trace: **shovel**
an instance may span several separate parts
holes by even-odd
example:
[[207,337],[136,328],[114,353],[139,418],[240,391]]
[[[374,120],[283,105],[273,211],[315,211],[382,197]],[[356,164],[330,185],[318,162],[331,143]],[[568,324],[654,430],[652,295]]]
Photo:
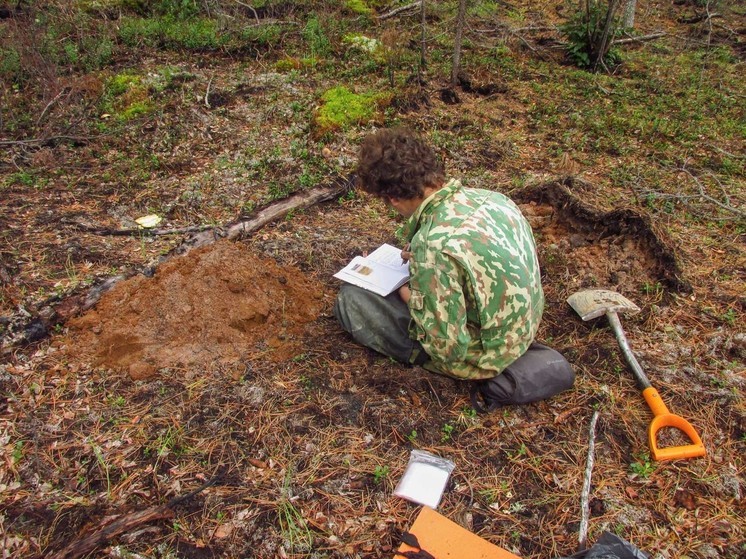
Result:
[[[648,432],[649,444],[653,458],[658,461],[699,457],[706,454],[705,448],[697,432],[689,422],[680,416],[670,413],[656,389],[651,384],[631,350],[623,330],[617,313],[626,312],[635,313],[640,311],[639,307],[617,292],[605,290],[584,290],[571,295],[567,300],[571,307],[579,314],[583,321],[591,320],[605,314],[609,321],[625,357],[642,389],[642,393],[654,416],[649,426]],[[656,441],[658,431],[666,426],[681,430],[688,437],[692,444],[672,447],[659,448]]]

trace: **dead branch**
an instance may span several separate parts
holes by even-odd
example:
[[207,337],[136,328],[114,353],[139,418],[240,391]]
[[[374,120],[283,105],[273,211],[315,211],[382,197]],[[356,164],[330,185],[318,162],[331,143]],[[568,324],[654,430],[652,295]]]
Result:
[[631,43],[645,42],[657,39],[667,35],[664,31],[651,34],[637,37],[629,37],[622,39],[617,39],[612,41],[612,45],[630,44]]
[[53,105],[59,100],[62,95],[69,91],[69,88],[63,88],[45,107],[42,112],[38,118],[36,122],[37,128],[41,122],[49,109]]
[[709,21],[716,18],[723,18],[722,14],[715,12],[711,13],[707,12],[704,12],[688,18],[681,18],[677,20],[680,23],[687,24],[691,24],[698,23],[704,21]]
[[[746,211],[732,204],[730,195],[724,186],[713,173],[709,175],[716,182],[722,195],[722,201],[708,194],[702,181],[684,165],[673,170],[684,173],[691,178],[697,188],[696,193],[674,193],[664,192],[642,187],[638,184],[633,186],[634,193],[644,199],[651,198],[670,201],[684,204],[691,213],[705,219],[723,221],[741,220],[746,218]],[[706,202],[735,215],[731,216],[711,215],[696,207],[697,202]]]
[[82,231],[104,236],[162,236],[176,234],[183,234],[199,232],[215,228],[212,226],[206,225],[167,229],[163,228],[155,229],[139,228],[115,229],[89,226],[73,220],[61,219],[62,224],[71,226]]
[[0,140],[0,146],[5,145],[18,145],[22,146],[39,144],[40,145],[48,145],[61,140],[68,140],[76,142],[88,142],[86,141],[97,139],[96,137],[84,136],[74,136],[61,135],[57,136],[52,136],[44,138],[37,138],[25,140]]
[[590,492],[592,470],[594,465],[595,458],[594,454],[595,442],[595,434],[596,424],[600,413],[597,409],[593,414],[589,430],[589,439],[588,452],[583,486],[581,494],[581,519],[579,531],[579,547],[581,550],[585,549],[587,536],[589,517],[589,509],[588,505]]
[[396,16],[406,11],[413,10],[421,5],[421,1],[417,1],[410,4],[396,8],[386,13],[379,16],[378,17],[379,20],[383,20],[391,18]]
[[267,224],[293,210],[308,207],[318,203],[334,199],[342,194],[352,186],[352,178],[348,177],[341,182],[307,191],[296,193],[291,196],[261,210],[253,217],[225,227],[206,230],[193,236],[184,242],[182,246],[175,250],[180,253],[184,253],[189,250],[210,244],[221,237],[233,240],[241,238],[252,233]]
[[298,22],[278,20],[279,19],[271,18],[260,19],[256,10],[252,6],[237,0],[234,1],[238,4],[250,10],[252,13],[256,22],[248,27],[256,27],[264,25],[276,24],[293,25],[298,25]]
[[698,188],[700,198],[705,200],[729,212],[731,212],[742,218],[746,218],[746,212],[735,207],[730,204],[730,199],[722,185],[716,180],[721,188],[725,201],[724,203],[706,194],[704,186],[698,177],[696,176],[683,165],[679,170],[685,173],[692,178]]
[[746,159],[746,155],[741,155],[732,153],[725,150],[716,145],[711,143],[707,143],[706,145],[725,155],[730,158],[737,159],[741,160]]
[[510,33],[519,40],[525,46],[542,60],[547,60],[542,53],[541,53],[526,40],[522,35],[515,33]]
[[211,106],[209,102],[209,98],[211,85],[213,81],[214,76],[211,76],[209,81],[208,82],[205,95],[204,98],[204,102],[205,106],[210,110]]
[[50,557],[50,559],[74,559],[87,555],[101,545],[116,537],[126,533],[143,524],[173,516],[173,509],[179,504],[193,497],[218,481],[221,476],[215,476],[196,489],[184,495],[173,498],[165,504],[121,516],[109,524],[101,527],[92,534],[80,540],[75,541]]
[[[165,235],[181,233],[196,233],[166,255],[159,258],[158,263],[162,263],[173,255],[186,254],[189,250],[210,244],[219,239],[237,240],[248,235],[293,210],[303,208],[334,199],[351,189],[354,182],[354,175],[339,179],[331,184],[311,190],[294,194],[263,209],[250,219],[239,221],[233,224],[221,227],[205,226],[196,226],[173,229],[125,229],[117,230],[93,227],[78,222],[62,220],[63,223],[87,232],[102,235],[127,236]],[[92,288],[85,294],[81,295],[79,301],[71,305],[69,310],[62,315],[57,315],[49,300],[36,304],[33,312],[27,312],[22,316],[17,317],[17,324],[0,334],[0,351],[6,352],[21,343],[29,343],[28,326],[37,321],[48,329],[48,320],[40,318],[41,313],[45,308],[60,322],[82,310],[86,310],[92,307],[106,291],[119,281],[126,278],[120,275],[110,278],[98,286]]]
[[240,221],[231,225],[217,227],[208,225],[200,225],[177,228],[136,228],[114,229],[102,227],[94,227],[72,220],[62,219],[61,223],[75,228],[85,232],[105,236],[162,236],[178,234],[206,233],[202,235],[196,235],[186,242],[193,248],[206,245],[218,238],[235,239],[253,232],[270,222],[292,210],[309,207],[314,204],[330,200],[341,194],[350,187],[350,178],[344,182],[294,194],[261,210],[251,219]]
[[266,25],[270,25],[274,24],[279,25],[287,25],[298,26],[299,24],[298,22],[283,20],[272,18],[265,18],[259,22],[249,25],[248,27],[252,28],[261,26]]

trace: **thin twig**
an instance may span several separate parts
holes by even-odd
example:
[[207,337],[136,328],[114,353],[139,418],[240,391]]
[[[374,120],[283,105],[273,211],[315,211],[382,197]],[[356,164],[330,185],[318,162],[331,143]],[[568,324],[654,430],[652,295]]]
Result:
[[665,32],[659,32],[637,37],[630,37],[622,39],[617,39],[612,41],[611,45],[617,45],[634,43],[650,41],[659,38],[663,37],[667,35]]
[[589,500],[591,481],[591,476],[594,463],[595,434],[596,424],[600,413],[597,409],[593,414],[589,430],[589,439],[588,452],[584,477],[584,481],[581,496],[581,519],[579,531],[579,550],[585,549],[588,529],[589,517]]
[[425,379],[428,384],[430,388],[431,392],[435,397],[438,403],[438,405],[442,407],[442,405],[437,392],[433,387],[429,379]]
[[47,112],[53,104],[57,102],[57,101],[67,90],[67,88],[63,88],[45,107],[36,122],[36,126],[38,127],[40,123],[43,119]]
[[397,15],[405,11],[411,10],[415,8],[420,6],[421,1],[417,1],[412,3],[392,10],[386,13],[379,16],[378,17],[379,20],[383,20],[388,19]]
[[698,188],[700,197],[727,211],[734,213],[742,217],[746,217],[746,212],[743,211],[730,205],[728,196],[724,192],[724,195],[728,203],[723,203],[705,193],[704,186],[700,180],[683,165],[679,170],[685,173],[693,179]]
[[209,97],[211,85],[214,78],[212,75],[208,83],[204,100],[205,106],[209,109],[211,109],[211,106],[209,102]]
[[274,24],[279,25],[291,25],[298,26],[299,24],[298,22],[282,20],[271,18],[265,18],[259,22],[248,26],[249,28],[253,28],[266,25],[270,25]]
[[732,153],[725,150],[711,143],[707,143],[706,145],[727,156],[730,158],[744,160],[742,159],[746,159],[746,155],[741,155]]
[[260,20],[256,11],[253,7],[238,0],[236,0],[236,3],[251,10],[258,24],[260,23]]
[[96,139],[96,137],[84,136],[73,136],[61,135],[59,136],[51,136],[47,138],[36,138],[25,140],[0,140],[0,145],[24,145],[43,144],[60,140],[85,141]]
[[723,17],[720,13],[714,12],[709,14],[709,6],[706,6],[705,12],[701,13],[689,18],[681,18],[677,21],[680,23],[687,24],[692,24],[697,23],[703,21],[709,21],[714,18],[718,18]]

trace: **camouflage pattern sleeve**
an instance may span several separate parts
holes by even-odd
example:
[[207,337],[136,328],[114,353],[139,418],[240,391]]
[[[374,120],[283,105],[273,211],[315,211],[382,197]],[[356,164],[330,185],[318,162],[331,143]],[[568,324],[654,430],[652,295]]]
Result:
[[463,290],[464,284],[462,270],[456,263],[446,256],[437,262],[430,262],[417,268],[417,273],[410,278],[411,297],[409,303],[410,312],[413,317],[416,328],[415,336],[432,359],[446,363],[466,360],[470,340],[472,336],[467,329],[467,296]]

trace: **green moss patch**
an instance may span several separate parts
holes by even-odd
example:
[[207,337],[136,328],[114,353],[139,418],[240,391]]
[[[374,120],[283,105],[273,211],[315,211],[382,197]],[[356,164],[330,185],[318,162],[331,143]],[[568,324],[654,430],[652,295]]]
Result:
[[379,108],[390,100],[390,96],[384,94],[370,93],[357,94],[342,85],[326,91],[322,96],[323,105],[318,109],[314,119],[314,123],[318,132],[323,133],[327,131],[338,129],[346,129],[354,125],[364,124],[373,120],[378,116]]
[[345,7],[353,13],[363,15],[370,15],[373,11],[369,5],[363,0],[345,0]]
[[109,113],[118,121],[127,121],[151,112],[155,109],[150,99],[149,87],[140,75],[124,72],[111,77],[105,84],[104,95],[102,106],[104,112]]

